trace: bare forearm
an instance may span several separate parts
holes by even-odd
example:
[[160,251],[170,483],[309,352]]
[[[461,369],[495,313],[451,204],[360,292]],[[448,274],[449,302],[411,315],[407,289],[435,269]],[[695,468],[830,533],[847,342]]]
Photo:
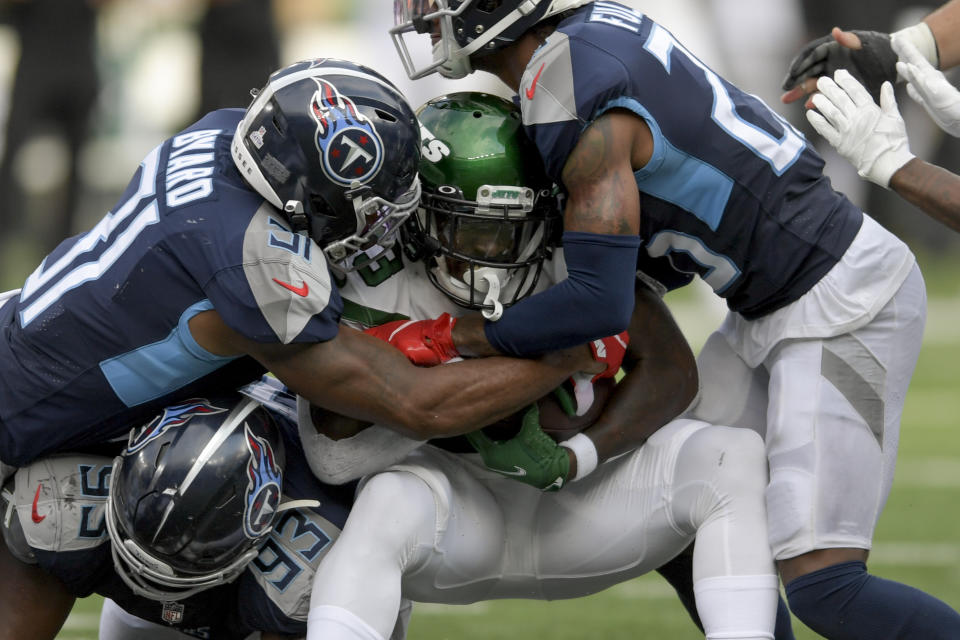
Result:
[[636,297],[637,301],[629,332],[631,337],[630,347],[624,366],[628,372],[617,387],[600,418],[586,433],[593,441],[597,449],[599,459],[603,460],[638,447],[658,429],[676,417],[688,407],[698,391],[698,378],[694,354],[663,302],[643,285],[639,285]]
[[474,357],[481,357],[501,355],[489,342],[484,331],[484,319],[479,313],[459,318],[452,332],[453,340],[459,353],[465,356]]
[[930,28],[933,33],[937,43],[941,69],[948,69],[960,63],[960,22],[960,0],[952,0],[927,16],[924,20]]
[[586,347],[555,353],[539,360],[512,359],[503,357],[472,360],[431,368],[421,368],[411,365],[399,351],[376,339],[344,329],[338,337],[338,344],[326,343],[312,347],[294,358],[275,360],[267,364],[279,378],[314,404],[339,413],[392,428],[411,437],[422,439],[466,433],[510,415],[551,390],[575,371],[594,364]]
[[890,187],[905,199],[919,208],[931,217],[956,231],[960,231],[960,177],[942,168],[914,158],[895,173],[890,180]]
[[594,371],[598,365],[585,346],[550,354],[539,360],[514,359],[503,357],[473,360],[432,368],[420,368],[411,364],[401,352],[385,342],[346,327],[332,340],[322,343],[290,345],[254,342],[240,335],[225,324],[215,311],[200,313],[191,320],[190,328],[194,337],[204,348],[219,355],[247,354],[255,358],[291,389],[318,407],[356,419],[386,426],[415,439],[463,434],[494,422],[513,413],[547,393],[577,370]]
[[410,380],[411,403],[423,409],[426,421],[417,426],[421,438],[463,434],[493,423],[514,413],[551,391],[576,371],[586,369],[596,363],[589,356],[586,347],[550,353],[539,360],[498,357],[474,359],[437,368],[417,370],[421,381]]

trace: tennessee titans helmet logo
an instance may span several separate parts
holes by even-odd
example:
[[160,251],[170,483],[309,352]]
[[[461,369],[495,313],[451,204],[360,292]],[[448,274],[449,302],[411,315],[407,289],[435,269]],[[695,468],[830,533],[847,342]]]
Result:
[[135,453],[152,441],[171,428],[182,426],[188,422],[195,415],[211,415],[224,412],[226,409],[213,406],[203,399],[194,399],[182,404],[168,407],[163,410],[163,413],[138,431],[131,433],[128,443],[126,454]]
[[250,454],[247,470],[249,481],[245,497],[246,501],[244,516],[244,532],[247,537],[253,539],[260,537],[270,530],[280,500],[282,479],[280,470],[276,463],[274,453],[270,445],[266,440],[255,436],[245,424],[246,441]]
[[321,78],[313,78],[318,87],[311,100],[311,112],[317,122],[316,145],[324,172],[329,179],[344,186],[367,183],[377,175],[383,163],[383,143],[372,122],[359,112],[351,99],[340,94],[336,87]]

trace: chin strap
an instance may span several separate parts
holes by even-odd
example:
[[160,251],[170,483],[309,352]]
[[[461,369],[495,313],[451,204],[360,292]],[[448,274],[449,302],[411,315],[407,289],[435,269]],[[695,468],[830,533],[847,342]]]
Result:
[[290,200],[285,203],[283,209],[285,214],[290,222],[294,232],[309,235],[309,221],[304,211],[302,201]]
[[503,312],[503,306],[499,300],[501,287],[499,278],[493,274],[488,273],[482,275],[481,279],[487,282],[488,286],[487,292],[483,304],[484,308],[481,312],[484,318],[491,321],[495,321],[499,320]]
[[299,500],[291,500],[280,504],[276,509],[276,513],[278,513],[292,509],[309,508],[320,508],[322,503],[320,501],[313,499],[303,499]]

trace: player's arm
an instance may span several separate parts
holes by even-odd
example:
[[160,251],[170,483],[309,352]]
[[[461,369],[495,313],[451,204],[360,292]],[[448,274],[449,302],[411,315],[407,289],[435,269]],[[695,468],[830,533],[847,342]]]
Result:
[[847,72],[839,70],[833,79],[824,77],[818,80],[819,94],[811,98],[817,110],[807,112],[808,119],[819,133],[858,169],[861,176],[883,187],[891,189],[935,219],[960,232],[960,176],[915,158],[909,149],[905,126],[896,104],[892,86],[888,83],[882,88],[880,105],[875,104],[863,86]]
[[[641,446],[655,431],[685,410],[698,392],[697,368],[693,353],[660,297],[645,284],[638,281],[635,307],[628,330],[633,336],[624,362],[629,371],[604,404],[600,413],[590,425],[558,445],[541,427],[542,413],[534,406],[525,413],[519,433],[509,440],[497,442],[481,432],[468,433],[467,438],[480,453],[487,467],[541,489],[555,490],[591,474],[601,462]],[[553,416],[546,428],[555,433],[567,428]],[[523,474],[514,473],[522,468]]]
[[960,16],[960,0],[951,0],[927,16],[923,22],[928,25],[934,36],[939,54],[940,69],[948,69],[960,64]]
[[599,462],[639,447],[658,429],[682,413],[692,402],[699,389],[696,361],[692,350],[663,300],[650,287],[637,280],[636,302],[628,331],[631,338],[623,364],[627,373],[617,386],[597,421],[582,433],[594,443]]
[[537,360],[519,360],[501,357],[467,361],[436,368],[416,368],[395,348],[377,339],[343,326],[335,338],[326,342],[309,344],[260,343],[247,339],[229,327],[215,311],[205,311],[190,320],[190,332],[202,347],[218,355],[248,354],[256,359],[294,391],[314,404],[351,417],[387,426],[416,439],[462,434],[494,422],[518,410],[553,389],[574,372],[582,370],[597,372],[598,365],[584,347],[554,353]]
[[634,170],[646,165],[653,152],[653,138],[647,125],[640,117],[623,110],[611,110],[598,118],[584,132],[565,163],[561,177],[568,194],[564,215],[564,252],[568,273],[566,280],[509,308],[498,322],[486,322],[480,317],[464,318],[453,328],[453,341],[460,353],[483,355],[498,353],[526,355],[567,347],[621,332],[628,326],[633,306],[634,275],[639,244],[640,205]]
[[893,174],[889,183],[889,187],[909,202],[922,210],[932,218],[960,233],[960,176],[940,167],[931,164],[915,157]]
[[28,565],[13,557],[0,536],[0,574],[3,578],[0,582],[0,640],[51,640],[56,637],[73,606],[75,598],[62,582],[36,565]]

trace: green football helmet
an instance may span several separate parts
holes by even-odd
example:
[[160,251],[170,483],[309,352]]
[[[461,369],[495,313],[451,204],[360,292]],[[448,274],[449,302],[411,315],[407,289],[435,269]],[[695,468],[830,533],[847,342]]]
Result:
[[419,167],[422,189],[419,211],[406,223],[407,246],[413,257],[424,259],[430,280],[441,291],[462,307],[481,310],[487,319],[497,320],[505,307],[532,293],[540,276],[553,239],[552,232],[559,227],[559,210],[552,183],[546,176],[538,153],[522,130],[519,110],[510,102],[500,97],[477,92],[462,92],[434,98],[417,111],[421,127],[422,155]]

